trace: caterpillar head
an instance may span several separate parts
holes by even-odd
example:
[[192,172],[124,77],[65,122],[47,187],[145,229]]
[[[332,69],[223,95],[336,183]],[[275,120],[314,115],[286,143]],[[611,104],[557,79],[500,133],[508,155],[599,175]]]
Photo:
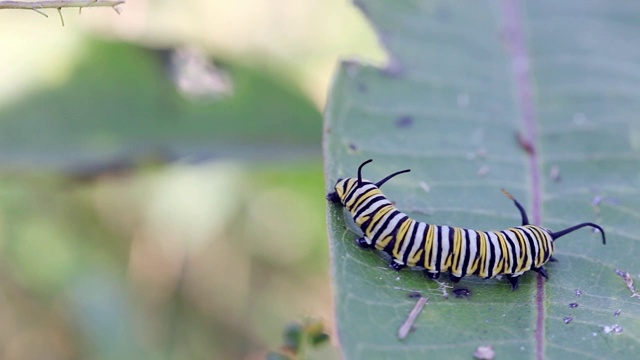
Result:
[[408,169],[402,170],[391,174],[376,183],[374,183],[362,178],[362,168],[373,160],[370,159],[361,164],[358,169],[358,178],[352,178],[338,179],[334,187],[335,190],[327,195],[327,199],[333,203],[345,205],[345,200],[350,193],[365,185],[372,184],[379,188],[386,182],[397,175],[411,171]]

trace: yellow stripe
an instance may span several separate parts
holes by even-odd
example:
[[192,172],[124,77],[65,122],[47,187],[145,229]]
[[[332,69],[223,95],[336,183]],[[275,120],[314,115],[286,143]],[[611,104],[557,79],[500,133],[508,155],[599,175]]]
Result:
[[462,251],[462,240],[463,242],[462,235],[463,233],[461,228],[454,228],[454,245],[453,243],[454,251],[454,256],[452,268],[452,272],[454,272],[456,276],[460,276],[462,272],[461,269],[461,257],[463,256]]
[[510,263],[511,263],[510,259],[511,255],[510,252],[509,239],[507,235],[502,234],[502,238],[503,240],[501,244],[502,250],[502,260],[503,265],[502,270],[502,274],[503,274],[507,273],[510,269]]
[[384,249],[392,239],[394,237],[391,235],[387,235],[389,236],[386,236],[382,239],[377,241],[375,246],[377,250],[384,250]]
[[498,237],[501,250],[499,266],[496,269],[495,274],[504,274],[506,271],[506,263],[509,255],[506,243],[507,241],[506,236],[500,232],[495,232]]
[[369,228],[366,229],[367,234],[370,238],[372,236],[376,226],[377,226],[384,221],[380,219],[382,219],[392,211],[393,211],[394,207],[390,205],[386,205],[388,206],[384,206],[376,212],[373,216],[374,216],[370,224]]
[[406,241],[410,241],[406,237],[408,229],[411,224],[411,219],[407,219],[400,227],[400,228],[396,235],[396,242],[394,246],[393,253],[394,258],[400,260],[401,260],[403,256],[404,255],[400,253],[401,245]]
[[546,237],[547,233],[537,227],[531,229],[536,233],[536,241],[538,242],[539,250],[538,255],[535,260],[535,267],[541,267],[544,263],[544,259],[548,251]]
[[453,256],[455,253],[455,239],[453,244],[450,243],[449,240],[451,232],[453,232],[455,238],[455,228],[449,226],[446,239],[442,239],[442,241],[447,243],[449,246],[448,253],[444,262],[444,268],[440,271],[445,271],[449,270],[452,264]]
[[[470,259],[467,271],[467,274],[473,274],[476,270],[478,266],[479,258],[479,251],[480,251],[477,247],[477,240],[470,240],[468,244],[470,250],[471,248],[475,249],[475,253],[474,257]],[[475,233],[476,235],[476,239],[478,236],[478,232],[474,230],[468,230]]]
[[481,277],[488,278],[488,265],[487,263],[490,256],[489,249],[490,251],[489,242],[489,238],[487,234],[483,232],[479,232],[481,240],[481,252],[480,273]]
[[524,234],[522,233],[522,229],[514,228],[512,229],[515,230],[516,236],[518,239],[520,247],[517,258],[517,264],[516,273],[522,272],[524,267],[524,257],[526,249],[526,245],[525,244],[527,241]]
[[430,261],[431,255],[433,251],[434,233],[435,226],[430,224],[426,236],[426,240],[424,243],[425,254],[424,259],[424,267],[428,270],[434,270],[435,266]]
[[410,266],[412,267],[416,265],[420,258],[420,257],[424,251],[423,249],[419,249],[416,253],[408,262],[408,266]]
[[[348,194],[352,192],[353,190],[357,185],[357,179],[350,179],[347,185],[345,192],[343,193],[341,198],[343,198]],[[352,205],[353,203],[356,199],[356,197],[354,197],[347,203],[345,205],[348,209],[352,209]]]
[[362,204],[370,198],[381,193],[380,189],[374,188],[357,197],[359,200],[353,207],[354,209],[358,209]]

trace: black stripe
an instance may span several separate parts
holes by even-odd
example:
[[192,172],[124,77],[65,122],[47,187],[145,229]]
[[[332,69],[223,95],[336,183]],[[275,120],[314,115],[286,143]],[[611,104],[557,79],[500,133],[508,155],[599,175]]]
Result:
[[[418,260],[417,264],[422,264],[424,265],[427,260],[426,257],[427,251],[426,247],[427,241],[427,237],[428,231],[432,225],[428,224],[429,223],[425,223],[425,227],[422,234],[417,235],[420,236],[422,240],[422,244],[421,248],[424,250]],[[433,252],[432,250],[431,253]]]
[[363,202],[353,216],[354,218],[358,218],[360,216],[373,204],[377,201],[380,200],[385,200],[385,196],[381,194],[373,196],[372,196],[368,199]]
[[463,233],[463,237],[462,241],[463,241],[465,245],[465,249],[463,254],[460,254],[464,256],[461,260],[462,262],[462,268],[461,277],[467,276],[466,275],[470,260],[470,246],[471,242],[470,238],[469,233],[471,230],[466,229],[462,229]]
[[[376,214],[384,208],[388,206],[390,206],[390,204],[381,203],[377,207],[373,208],[370,214],[365,216],[368,216],[368,218],[363,224],[363,226],[361,226],[361,229],[367,233],[368,233],[372,232],[377,224],[377,222],[374,223],[373,220]],[[383,220],[384,216],[380,218],[379,217],[378,221]],[[358,221],[356,220],[360,217],[354,217],[354,221]],[[386,215],[388,216],[391,212],[391,211]],[[364,225],[368,225],[365,227]]]
[[[507,273],[508,266],[509,264],[507,260],[507,257],[505,257],[505,251],[506,249],[506,254],[509,255],[509,259],[510,259],[511,251],[510,242],[508,234],[503,230],[498,232],[504,237],[504,238],[505,239],[500,241],[501,247],[500,246],[501,252],[501,261],[503,265],[501,270],[499,274],[503,274]],[[503,250],[502,245],[504,245],[505,250]]]
[[[387,212],[387,214],[372,222],[370,226],[370,230],[371,232],[378,226],[379,222],[383,220],[384,219],[386,223],[388,223],[388,219],[394,215],[395,214],[399,213],[399,211],[395,210],[392,207],[392,211]],[[386,207],[391,205],[387,204],[383,204],[378,208],[374,210],[371,215],[373,217],[377,212],[382,211],[382,209]],[[384,228],[388,225],[385,225],[381,228]]]
[[[384,222],[377,232],[375,234],[374,233],[372,238],[377,240],[374,241],[377,241],[379,236],[387,230],[392,219],[397,218],[395,217],[404,215],[405,217],[407,216],[403,214],[397,210],[391,210],[386,216],[386,218]],[[378,224],[378,222],[374,222],[372,225],[372,232]]]
[[402,239],[398,239],[398,234],[403,224],[410,220],[407,216],[403,216],[405,217],[400,220],[399,220],[390,235],[392,238],[391,240],[384,249],[385,252],[393,257],[393,250],[397,241],[401,240]]
[[[530,246],[530,251],[535,253],[534,240],[530,235],[528,231],[522,231],[525,235]],[[538,254],[532,253],[525,253],[527,256],[528,254],[527,258],[531,258],[532,262],[532,265],[528,268],[523,270],[527,271],[531,269],[535,264],[535,256]],[[535,232],[531,231],[534,235],[535,237]],[[525,251],[527,250],[522,250]],[[527,259],[522,259],[525,260]]]
[[408,241],[409,242],[404,253],[402,255],[402,259],[405,264],[407,264],[409,259],[409,255],[414,245],[417,240],[417,230],[420,224],[420,223],[414,220],[413,223],[413,228],[410,237]]
[[492,232],[487,232],[488,246],[489,244],[488,248],[489,264],[487,270],[487,276],[488,278],[492,278],[494,276],[493,269],[497,259],[501,254],[498,249],[495,249],[494,244],[491,240],[490,234],[494,233]]
[[[476,260],[480,258],[480,251],[481,241],[479,236],[479,232],[475,230],[469,229],[470,232],[474,232],[476,236],[475,238],[476,248],[476,253],[473,259],[470,259],[470,264],[472,265]],[[480,271],[480,263],[478,263],[478,266],[471,275],[479,275]]]
[[435,271],[440,272],[441,269],[440,266],[442,254],[442,227],[444,226],[436,226],[436,230],[435,228],[436,234],[435,239],[437,239],[437,244],[438,242],[437,248],[435,253],[436,257],[435,266]]
[[343,189],[342,188],[342,192],[345,196],[343,202],[345,204],[346,204],[353,194],[354,190],[358,187],[356,186],[354,186],[351,192],[347,192],[348,188],[348,181],[344,181],[342,185]]
[[449,253],[448,253],[446,258],[445,259],[445,264],[450,256],[451,258],[452,256],[451,263],[450,269],[453,265],[454,260],[453,258],[455,253],[454,244],[454,240],[455,230],[453,227],[449,227],[448,237],[449,245]]
[[510,257],[512,263],[510,271],[511,274],[515,273],[517,268],[519,252],[516,251],[517,245],[519,245],[519,241],[518,240],[517,244],[513,241],[517,241],[518,237],[517,233],[513,229],[509,229],[508,231],[513,234],[516,240],[514,240],[509,236],[507,236],[507,231],[505,231],[505,235],[507,238],[507,244],[509,245],[509,249]]
[[545,256],[549,253],[548,248],[548,246],[546,246],[547,242],[545,240],[545,235],[541,229],[537,227],[534,228],[536,235],[536,241],[538,242],[539,248],[537,256],[534,262],[534,263],[538,263],[541,257]]

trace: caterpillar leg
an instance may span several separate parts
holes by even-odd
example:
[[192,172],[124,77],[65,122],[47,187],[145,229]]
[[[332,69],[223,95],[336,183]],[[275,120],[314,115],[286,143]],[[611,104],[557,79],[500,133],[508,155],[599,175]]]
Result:
[[435,280],[439,278],[440,274],[440,272],[435,272],[435,273],[424,270],[424,274],[430,279]]
[[450,280],[455,283],[458,283],[461,279],[461,277],[456,276],[451,273],[449,275]]
[[393,260],[392,259],[389,265],[391,268],[397,271],[398,271],[404,268],[407,265],[401,264]]
[[548,276],[543,266],[538,268],[533,268],[534,271],[540,274],[546,279],[548,279]]
[[552,256],[549,258],[550,263],[551,262],[558,262],[558,260]]
[[512,291],[513,289],[514,291],[518,288],[519,276],[515,276],[507,275],[507,279],[510,283],[512,287]]
[[361,237],[357,239],[356,238],[356,243],[360,248],[365,249],[370,249],[374,247],[373,245],[368,243],[365,237]]

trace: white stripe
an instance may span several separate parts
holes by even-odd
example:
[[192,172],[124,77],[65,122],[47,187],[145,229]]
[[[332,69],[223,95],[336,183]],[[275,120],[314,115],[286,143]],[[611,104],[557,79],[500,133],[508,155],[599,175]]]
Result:
[[416,223],[418,227],[416,234],[416,238],[414,239],[414,243],[412,247],[409,255],[409,259],[413,258],[418,251],[423,247],[425,239],[426,234],[425,232],[426,224],[422,222],[416,222]]
[[442,226],[441,229],[442,252],[440,264],[440,271],[446,271],[445,264],[447,258],[450,252],[449,241],[448,239],[449,235],[449,231],[450,227],[446,226]]
[[[496,257],[491,254],[495,252],[495,246],[497,243],[496,238],[497,240],[497,236],[492,232],[487,232],[488,238],[489,240],[487,245],[487,249],[486,264],[485,269],[487,269],[487,275],[495,276],[495,266],[496,264],[494,262],[494,266],[491,270],[489,267],[490,263],[490,260],[495,258]],[[494,251],[491,250],[493,249]]]
[[[379,200],[374,202],[367,206],[367,209],[359,216],[361,217],[365,216],[370,215],[375,211],[379,210],[379,208],[389,204],[391,203],[388,200],[384,199],[383,200]],[[353,217],[355,217],[356,213],[360,210],[360,207],[356,208],[354,208],[351,212]]]
[[[354,205],[356,200],[363,194],[375,188],[375,186],[371,184],[367,184],[362,186],[358,188],[356,184],[356,189],[352,196],[351,195],[351,200],[345,206],[350,207]],[[347,196],[350,194],[346,194]]]
[[465,233],[464,229],[460,229],[460,236],[461,246],[460,250],[458,266],[456,269],[457,274],[454,275],[459,276],[463,275],[462,274],[462,270],[464,265],[464,261],[466,258],[466,253],[467,245],[466,240]]
[[[381,240],[393,232],[399,221],[403,218],[402,213],[398,213],[389,223],[388,225],[380,235],[377,240]],[[388,217],[392,216],[393,211],[391,211],[384,216],[371,234],[373,237],[381,229],[385,222]]]
[[468,267],[467,272],[471,267],[476,259],[477,258],[479,249],[477,247],[477,241],[478,233],[474,230],[469,230],[469,238],[470,248],[469,246],[470,251],[470,255]]
[[[409,228],[406,233],[404,239],[405,240],[400,251],[401,254],[406,254],[406,251],[409,244],[412,238],[412,236],[411,238],[413,228],[415,227],[417,222],[413,220],[413,223]],[[410,218],[408,221],[412,221]],[[409,258],[407,258],[408,262]]]

